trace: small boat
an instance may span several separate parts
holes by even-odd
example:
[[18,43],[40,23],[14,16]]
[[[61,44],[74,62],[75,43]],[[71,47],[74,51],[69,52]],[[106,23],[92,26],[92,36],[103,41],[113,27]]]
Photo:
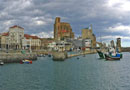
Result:
[[51,54],[48,54],[48,57],[51,57]]
[[79,57],[76,58],[79,59]]
[[32,64],[32,60],[23,60],[19,63],[23,64],[24,63],[28,64]]
[[108,60],[112,61],[113,60],[120,60],[120,56],[112,56],[105,54],[105,59]]
[[1,59],[0,61],[0,65],[4,65],[4,63]]

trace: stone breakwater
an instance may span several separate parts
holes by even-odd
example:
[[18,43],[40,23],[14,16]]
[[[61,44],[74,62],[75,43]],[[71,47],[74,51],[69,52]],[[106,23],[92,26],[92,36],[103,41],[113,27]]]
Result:
[[22,60],[26,59],[33,60],[37,60],[37,54],[30,53],[26,54],[16,53],[0,53],[0,60],[1,60],[6,63],[10,63],[19,62]]
[[68,59],[69,58],[82,55],[91,54],[98,53],[94,51],[95,52],[83,52],[75,54],[68,55]]
[[68,58],[71,58],[77,56],[88,54],[92,54],[97,53],[95,50],[94,51],[86,52],[82,52],[74,54],[67,55],[69,54],[66,52],[54,52],[52,53],[53,57],[53,60],[56,61],[63,61]]
[[53,54],[53,60],[56,61],[63,61],[68,57],[67,52],[53,52],[52,56]]

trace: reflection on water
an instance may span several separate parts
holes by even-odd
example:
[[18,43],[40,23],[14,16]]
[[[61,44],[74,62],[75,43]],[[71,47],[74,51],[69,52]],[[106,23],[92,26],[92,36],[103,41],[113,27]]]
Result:
[[39,59],[38,60],[33,62],[33,64],[17,64],[19,63],[13,64],[5,64],[4,66],[0,66],[0,90],[130,90],[130,57],[129,53],[123,53],[123,57],[124,58],[119,61],[107,61],[98,59],[98,55],[96,54],[92,54],[84,56],[79,56],[79,59],[76,57],[65,60],[67,61],[60,62],[52,61],[52,58],[48,57],[39,57]]

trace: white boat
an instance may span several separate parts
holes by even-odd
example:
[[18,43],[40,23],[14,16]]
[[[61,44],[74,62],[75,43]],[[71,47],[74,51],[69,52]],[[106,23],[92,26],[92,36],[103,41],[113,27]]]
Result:
[[4,63],[1,59],[0,61],[0,65],[4,65]]

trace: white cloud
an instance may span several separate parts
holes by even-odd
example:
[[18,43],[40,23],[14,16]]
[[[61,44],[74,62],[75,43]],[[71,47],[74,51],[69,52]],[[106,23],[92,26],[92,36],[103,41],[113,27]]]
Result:
[[120,11],[130,11],[130,1],[128,0],[108,0],[108,6],[112,8],[118,9]]
[[112,27],[108,27],[107,30],[109,32],[115,32],[123,33],[127,34],[125,33],[130,34],[130,25],[126,25],[118,24]]
[[113,39],[120,38],[124,40],[130,40],[130,36],[126,36],[116,35],[110,35],[106,36],[98,37],[99,40],[100,38],[103,39],[110,39],[108,40],[112,39],[111,40]]
[[6,21],[3,23],[7,26],[12,24],[12,21],[10,20]]
[[39,20],[34,22],[36,23],[34,24],[39,25],[46,25],[46,22]]
[[5,9],[13,11],[15,10],[18,10],[25,9],[32,6],[33,5],[32,0],[17,0],[19,1],[15,1],[11,2],[11,6],[10,4],[8,8]]
[[40,36],[38,37],[45,38],[53,38],[53,31],[49,31],[51,32],[42,32],[34,34],[31,35],[33,35]]

